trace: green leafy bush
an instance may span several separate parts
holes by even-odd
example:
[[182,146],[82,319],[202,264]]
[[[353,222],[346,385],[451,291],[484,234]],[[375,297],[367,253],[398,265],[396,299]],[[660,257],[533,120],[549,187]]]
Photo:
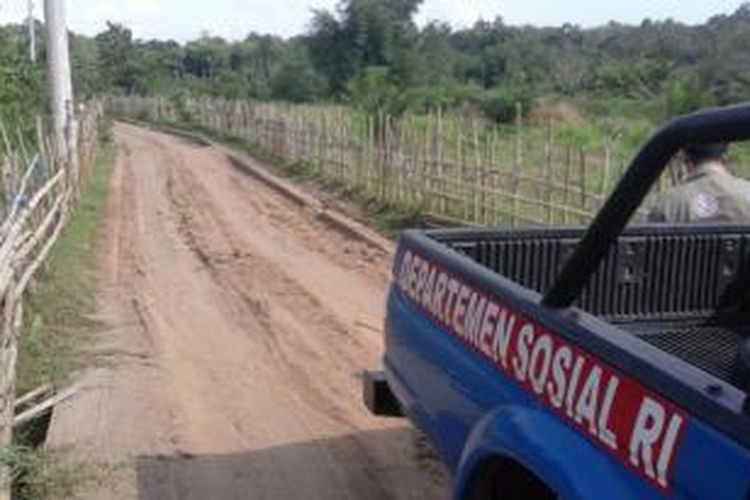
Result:
[[529,91],[520,86],[510,86],[496,87],[488,90],[482,95],[480,105],[483,112],[487,118],[497,123],[510,123],[515,119],[517,112],[517,106],[520,105],[522,110],[528,110],[530,106],[532,97]]

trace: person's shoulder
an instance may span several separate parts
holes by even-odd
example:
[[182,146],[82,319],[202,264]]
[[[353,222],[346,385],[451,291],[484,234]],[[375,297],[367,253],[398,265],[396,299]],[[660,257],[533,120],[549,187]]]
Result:
[[750,204],[750,180],[745,179],[734,175],[732,181],[734,189],[738,196],[742,197]]
[[683,185],[672,187],[669,191],[659,194],[655,201],[650,208],[648,218],[649,222],[663,222],[674,221],[678,214],[682,214],[689,205],[691,197],[688,190]]
[[699,187],[690,183],[686,183],[674,187],[661,196],[661,201],[666,204],[683,203],[691,199],[694,195],[696,191],[696,187],[700,191]]

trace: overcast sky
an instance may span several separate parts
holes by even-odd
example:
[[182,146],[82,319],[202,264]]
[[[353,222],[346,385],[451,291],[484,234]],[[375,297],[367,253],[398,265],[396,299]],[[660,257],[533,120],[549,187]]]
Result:
[[[69,24],[74,31],[92,35],[102,30],[107,19],[130,25],[138,38],[170,38],[182,41],[198,37],[204,32],[234,39],[242,38],[251,31],[289,36],[301,33],[307,29],[313,8],[333,8],[339,0],[214,0],[206,1],[184,0],[67,0]],[[491,20],[500,15],[509,24],[560,25],[567,22],[588,26],[603,24],[610,20],[637,24],[644,18],[661,19],[672,18],[689,23],[699,23],[714,15],[734,12],[743,0],[623,0],[606,2],[602,4],[601,0],[425,0],[418,17],[419,24],[436,19],[446,21],[457,27],[469,26],[480,18]],[[0,21],[18,20],[24,16],[27,0],[0,0]],[[36,0],[38,18],[42,17],[42,0]]]

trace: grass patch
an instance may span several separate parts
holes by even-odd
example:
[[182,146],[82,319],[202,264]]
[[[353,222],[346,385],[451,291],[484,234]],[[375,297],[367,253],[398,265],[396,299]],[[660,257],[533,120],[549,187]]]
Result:
[[0,452],[0,461],[10,466],[13,487],[12,494],[13,498],[19,500],[32,500],[66,498],[70,498],[79,491],[82,484],[100,484],[106,476],[106,472],[103,468],[92,467],[85,464],[73,463],[65,457],[63,453],[56,453],[21,445],[17,445]]
[[91,330],[93,323],[89,317],[94,305],[94,285],[92,265],[98,229],[104,213],[104,207],[108,191],[108,182],[114,158],[114,145],[110,142],[104,142],[98,153],[89,190],[76,206],[64,232],[38,276],[27,303],[27,321],[20,341],[17,390],[19,394],[45,383],[51,383],[59,386],[69,382],[71,373],[79,366],[79,345]]
[[[58,387],[69,383],[73,372],[82,365],[80,346],[90,334],[95,322],[89,318],[94,309],[94,254],[98,232],[104,213],[110,175],[114,158],[114,146],[110,140],[101,142],[88,192],[77,204],[65,230],[39,274],[27,301],[25,325],[19,343],[19,355],[17,379],[17,393],[22,394],[43,384],[50,383]],[[66,458],[64,453],[58,453],[36,448],[46,432],[48,418],[44,423],[30,424],[30,428],[22,429],[14,436],[15,445],[0,451],[0,461],[10,466],[13,484],[13,497],[19,499],[65,498],[71,496],[76,488],[101,479],[101,468],[75,462]]]

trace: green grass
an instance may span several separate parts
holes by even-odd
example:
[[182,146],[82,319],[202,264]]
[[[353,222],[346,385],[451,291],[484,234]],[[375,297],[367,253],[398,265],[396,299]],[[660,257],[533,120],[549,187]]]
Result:
[[[109,178],[114,158],[114,147],[110,141],[101,143],[88,192],[77,204],[65,230],[39,275],[27,301],[26,320],[19,344],[17,395],[49,382],[59,387],[69,383],[73,372],[84,363],[81,346],[90,335],[95,324],[90,318],[94,305],[94,269],[96,240],[102,220],[108,191]],[[15,434],[15,445],[0,451],[0,461],[10,466],[13,484],[13,497],[19,499],[67,498],[83,485],[101,481],[104,473],[102,467],[79,463],[69,459],[63,452],[53,452],[35,447],[39,440],[39,430],[34,425]]]
[[0,460],[11,467],[12,497],[17,500],[35,500],[67,498],[71,498],[76,492],[80,491],[81,485],[101,484],[110,472],[105,467],[73,462],[67,458],[63,452],[53,452],[22,445],[16,445],[0,452]]
[[96,162],[89,190],[78,203],[64,232],[39,275],[27,303],[25,327],[20,341],[17,388],[19,395],[47,382],[60,386],[68,383],[72,372],[80,365],[80,346],[92,329],[93,323],[90,317],[94,304],[93,262],[98,229],[102,220],[108,189],[108,181],[114,158],[114,148],[110,142],[102,143]]

